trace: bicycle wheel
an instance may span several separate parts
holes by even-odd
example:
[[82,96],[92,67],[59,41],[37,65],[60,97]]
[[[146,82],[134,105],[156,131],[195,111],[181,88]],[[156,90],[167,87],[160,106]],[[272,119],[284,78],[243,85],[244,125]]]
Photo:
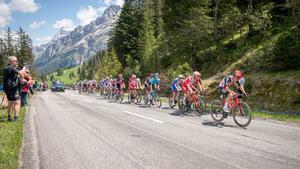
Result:
[[186,111],[186,107],[184,103],[184,100],[181,96],[178,101],[178,105],[179,109],[181,112],[185,112]]
[[141,103],[142,101],[142,96],[139,91],[138,93],[137,91],[137,96],[136,100],[137,98],[137,103]]
[[198,97],[197,100],[198,101],[194,103],[195,111],[196,109],[195,114],[198,116],[200,116],[204,113],[205,109],[205,103],[203,99],[201,98],[203,97]]
[[177,105],[174,103],[174,100],[172,96],[168,96],[168,99],[170,108],[174,109],[173,108]]
[[159,95],[157,95],[153,98],[154,104],[155,102],[156,107],[160,108],[162,104],[161,100]]
[[239,105],[234,108],[233,113],[233,117],[234,121],[238,126],[243,127],[247,127],[250,123],[252,119],[252,116],[250,107],[245,103],[240,103]]
[[132,98],[131,99],[131,95],[132,94],[128,93],[128,98],[127,96],[128,100],[128,103],[131,104]]
[[120,98],[119,99],[121,104],[123,102],[124,98],[124,92],[121,92]]
[[223,104],[222,103],[220,100],[216,100],[212,102],[210,108],[210,113],[213,120],[217,122],[220,122],[224,120]]

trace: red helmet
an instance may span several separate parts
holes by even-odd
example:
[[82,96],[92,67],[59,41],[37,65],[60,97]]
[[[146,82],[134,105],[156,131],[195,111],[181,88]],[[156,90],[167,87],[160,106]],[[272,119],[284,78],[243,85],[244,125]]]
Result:
[[235,73],[235,77],[237,77],[237,79],[241,79],[243,76],[243,72],[239,71],[241,70],[236,70]]

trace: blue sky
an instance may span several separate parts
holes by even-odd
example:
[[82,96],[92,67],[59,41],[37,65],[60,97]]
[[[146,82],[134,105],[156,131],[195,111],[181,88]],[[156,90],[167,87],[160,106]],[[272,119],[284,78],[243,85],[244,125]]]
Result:
[[123,4],[123,0],[0,0],[0,30],[5,30],[9,25],[15,32],[20,26],[28,33],[29,33],[35,45],[41,44],[45,43],[50,40],[53,35],[57,32],[59,28],[64,27],[64,29],[71,30],[79,25],[85,25],[91,21],[95,19],[102,14],[105,9],[110,5],[114,4],[119,5]]

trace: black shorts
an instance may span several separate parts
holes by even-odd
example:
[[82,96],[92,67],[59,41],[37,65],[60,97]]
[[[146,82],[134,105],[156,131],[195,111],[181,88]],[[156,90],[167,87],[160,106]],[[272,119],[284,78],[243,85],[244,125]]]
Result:
[[121,84],[116,83],[118,84],[116,84],[117,89],[121,90],[119,89],[121,89]]
[[229,93],[229,92],[222,87],[219,87],[219,92],[221,96],[227,97]]
[[5,91],[5,93],[7,97],[8,101],[13,101],[20,100],[21,99],[20,94],[20,93],[19,89],[13,89]]

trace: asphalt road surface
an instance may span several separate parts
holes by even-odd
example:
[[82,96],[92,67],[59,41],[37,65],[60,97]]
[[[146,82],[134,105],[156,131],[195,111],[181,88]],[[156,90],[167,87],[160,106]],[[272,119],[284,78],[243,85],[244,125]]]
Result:
[[222,168],[227,169],[236,168],[245,169],[249,168],[276,169],[300,168],[300,127],[296,125],[273,121],[253,120],[247,129],[238,128],[230,117],[221,124],[214,123],[210,116],[206,115],[199,117],[190,114],[183,116],[175,110],[151,108],[134,105],[114,103],[86,95],[80,95],[76,92],[68,91],[64,93],[53,93],[49,91],[41,93],[34,98],[26,118],[25,129],[25,138],[22,155],[21,168],[28,169],[42,168],[49,169],[143,169],[173,169]]

